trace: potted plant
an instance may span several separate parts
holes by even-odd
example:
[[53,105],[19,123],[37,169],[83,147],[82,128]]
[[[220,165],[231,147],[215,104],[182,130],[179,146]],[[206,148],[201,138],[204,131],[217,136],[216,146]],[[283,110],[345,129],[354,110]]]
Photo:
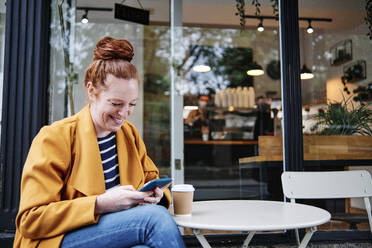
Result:
[[342,102],[332,103],[328,104],[328,107],[326,111],[320,111],[316,117],[317,123],[310,129],[318,135],[365,135],[370,136],[372,135],[372,131],[371,127],[372,123],[372,111],[369,107],[369,104],[361,102],[359,106],[355,106],[353,102],[352,97],[346,98],[344,96]]

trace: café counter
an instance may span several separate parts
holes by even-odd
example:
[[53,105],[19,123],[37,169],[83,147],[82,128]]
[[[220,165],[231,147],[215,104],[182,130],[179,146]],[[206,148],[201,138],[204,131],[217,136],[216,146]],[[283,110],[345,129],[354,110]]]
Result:
[[[372,166],[372,137],[368,136],[328,136],[306,135],[303,138],[304,166]],[[258,141],[258,156],[244,157],[239,158],[239,166],[261,163],[282,164],[283,159],[282,144],[282,136],[259,136]]]

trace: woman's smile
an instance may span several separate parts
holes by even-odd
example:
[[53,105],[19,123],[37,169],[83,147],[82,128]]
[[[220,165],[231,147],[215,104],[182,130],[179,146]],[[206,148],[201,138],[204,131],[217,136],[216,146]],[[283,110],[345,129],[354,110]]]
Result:
[[121,126],[125,120],[120,118],[112,117],[114,116],[110,115],[111,118],[115,124]]

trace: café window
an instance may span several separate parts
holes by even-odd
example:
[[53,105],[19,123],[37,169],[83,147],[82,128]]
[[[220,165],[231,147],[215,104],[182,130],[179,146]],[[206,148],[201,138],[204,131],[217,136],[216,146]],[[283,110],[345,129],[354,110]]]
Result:
[[[365,20],[367,8],[367,1],[344,2],[340,4],[343,10],[332,8],[326,1],[318,6],[328,13],[327,17],[331,21],[311,21],[313,32],[308,33],[308,22],[300,23],[300,36],[301,66],[307,66],[310,77],[302,77],[303,144],[305,164],[305,170],[310,171],[345,170],[355,170],[362,169],[372,172],[371,164],[372,155],[372,120],[372,74],[371,70],[372,42],[371,37],[367,35],[370,31]],[[355,229],[364,230],[369,229],[368,221],[363,201],[356,199],[313,201],[310,202],[328,210],[334,215],[341,213],[343,217],[333,219],[322,228],[334,230]],[[355,216],[359,216],[357,222]]]

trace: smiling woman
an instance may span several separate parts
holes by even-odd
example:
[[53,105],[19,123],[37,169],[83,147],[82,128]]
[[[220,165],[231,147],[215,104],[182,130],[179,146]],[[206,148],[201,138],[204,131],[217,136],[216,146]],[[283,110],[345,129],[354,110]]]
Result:
[[146,183],[159,177],[159,170],[147,155],[145,146],[136,128],[125,119],[133,112],[138,96],[138,75],[135,66],[130,62],[134,55],[133,46],[127,41],[104,36],[97,44],[94,53],[94,59],[86,71],[84,81],[88,96],[89,104],[75,115],[42,128],[32,144],[25,164],[22,177],[20,206],[16,221],[17,230],[14,247],[35,247],[39,246],[54,247],[132,247],[140,245],[144,247],[162,247],[167,244],[171,247],[184,247],[180,233],[172,217],[165,207],[169,208],[171,199],[167,186],[144,192],[137,191]]

